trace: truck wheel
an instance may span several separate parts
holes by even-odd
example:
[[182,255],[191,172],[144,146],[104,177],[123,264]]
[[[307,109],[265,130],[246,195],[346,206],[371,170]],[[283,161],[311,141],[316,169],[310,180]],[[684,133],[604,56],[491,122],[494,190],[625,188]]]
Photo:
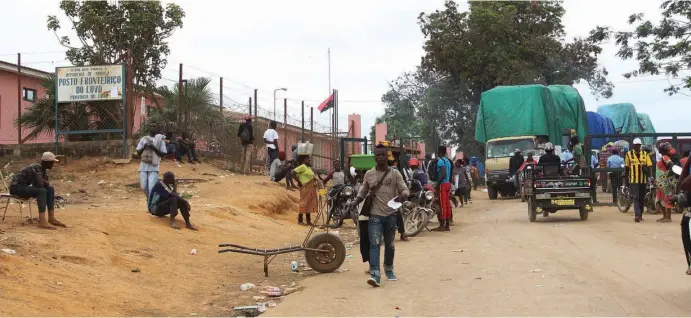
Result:
[[531,222],[536,222],[537,214],[537,213],[534,201],[533,202],[532,200],[528,202],[528,206],[529,220]]
[[489,188],[488,189],[488,195],[490,200],[496,200],[498,195],[497,192],[496,188],[491,187]]
[[583,221],[586,221],[588,219],[588,215],[589,213],[587,209],[583,206],[579,208],[580,219]]
[[344,262],[346,255],[346,249],[342,240],[338,237],[329,233],[320,233],[311,238],[308,242],[306,248],[322,250],[325,252],[321,252],[306,250],[305,253],[305,259],[309,266],[311,268],[320,273],[331,273],[338,269]]
[[548,217],[550,213],[548,210],[544,210],[543,208],[543,217]]

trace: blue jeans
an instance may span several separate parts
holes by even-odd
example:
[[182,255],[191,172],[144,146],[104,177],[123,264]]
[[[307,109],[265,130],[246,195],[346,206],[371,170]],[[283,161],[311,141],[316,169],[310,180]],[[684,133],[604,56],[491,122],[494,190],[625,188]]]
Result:
[[369,260],[371,277],[381,278],[380,267],[380,248],[382,237],[384,240],[385,246],[384,259],[384,271],[393,271],[393,266],[395,250],[395,237],[397,226],[397,213],[389,216],[381,216],[371,215],[369,219],[368,230],[369,230],[370,252]]
[[158,181],[159,171],[148,171],[150,172],[143,171],[139,171],[140,179],[140,187],[145,193],[147,201],[147,208],[149,204],[149,195],[151,191],[155,185]]

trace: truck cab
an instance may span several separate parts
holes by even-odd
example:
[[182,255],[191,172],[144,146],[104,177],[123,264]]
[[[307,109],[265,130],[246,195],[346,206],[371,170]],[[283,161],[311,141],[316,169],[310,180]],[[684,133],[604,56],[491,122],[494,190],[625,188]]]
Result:
[[538,147],[538,140],[536,136],[519,136],[515,137],[508,137],[489,140],[486,144],[485,180],[490,200],[496,200],[499,194],[503,197],[516,196],[519,190],[511,180],[509,173],[509,162],[516,149],[520,149],[523,155],[530,151],[535,151]]

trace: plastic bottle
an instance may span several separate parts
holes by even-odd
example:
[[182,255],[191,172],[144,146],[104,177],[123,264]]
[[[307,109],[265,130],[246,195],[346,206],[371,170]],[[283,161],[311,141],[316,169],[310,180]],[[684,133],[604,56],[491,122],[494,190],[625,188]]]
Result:
[[298,263],[296,261],[292,261],[291,264],[291,268],[293,272],[296,272],[298,269]]

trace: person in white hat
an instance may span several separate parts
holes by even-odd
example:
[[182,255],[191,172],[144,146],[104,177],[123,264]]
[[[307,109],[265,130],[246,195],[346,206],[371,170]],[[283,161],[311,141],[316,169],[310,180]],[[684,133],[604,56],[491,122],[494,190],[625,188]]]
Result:
[[[58,161],[52,152],[46,152],[42,155],[40,163],[35,163],[23,168],[20,172],[14,175],[10,187],[10,194],[22,198],[35,198],[37,202],[39,211],[39,227],[47,229],[55,229],[54,226],[63,227],[67,226],[55,218],[54,202],[55,194],[54,188],[50,185],[46,171],[53,168],[54,163]],[[45,215],[48,210],[48,217]]]
[[639,222],[643,221],[642,215],[644,207],[644,200],[646,193],[646,186],[648,182],[654,182],[654,176],[652,173],[652,163],[650,154],[645,151],[641,150],[642,142],[640,138],[635,138],[633,141],[633,145],[632,150],[626,153],[625,164],[625,179],[629,186],[631,195],[633,199],[635,216],[634,221]]

